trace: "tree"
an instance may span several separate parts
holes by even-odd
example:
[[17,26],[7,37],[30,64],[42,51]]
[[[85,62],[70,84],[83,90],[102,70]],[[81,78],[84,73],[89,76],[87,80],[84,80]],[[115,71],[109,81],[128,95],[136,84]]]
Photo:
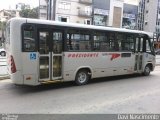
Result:
[[38,18],[38,14],[39,8],[37,6],[36,8],[30,9],[23,9],[20,11],[20,15],[21,17],[30,18]]
[[6,22],[7,21],[0,21],[0,33],[1,31],[0,40],[0,46],[2,46],[3,41],[4,43],[5,38],[4,33],[5,35]]
[[6,22],[1,22],[0,20],[0,30],[5,29],[6,25]]

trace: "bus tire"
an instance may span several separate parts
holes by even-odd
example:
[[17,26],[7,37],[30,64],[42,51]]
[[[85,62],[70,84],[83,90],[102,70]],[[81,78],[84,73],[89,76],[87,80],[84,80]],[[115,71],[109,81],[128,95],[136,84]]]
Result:
[[90,78],[90,77],[87,70],[83,69],[81,70],[79,70],[76,75],[75,79],[75,83],[80,86],[80,85],[84,85],[87,84]]
[[144,76],[149,76],[151,71],[151,69],[150,65],[146,65],[146,66],[143,73]]

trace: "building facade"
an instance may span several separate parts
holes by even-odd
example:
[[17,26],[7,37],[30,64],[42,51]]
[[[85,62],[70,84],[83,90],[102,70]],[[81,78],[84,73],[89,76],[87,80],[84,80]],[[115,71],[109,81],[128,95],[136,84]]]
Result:
[[141,30],[149,32],[157,33],[159,30],[158,23],[159,25],[159,11],[158,13],[159,9],[159,0],[140,0],[139,2],[138,13],[138,17],[137,21],[138,29]]
[[160,0],[158,0],[157,13],[156,26],[156,30],[157,36],[159,39],[160,42],[160,36],[159,38],[160,34]]
[[4,22],[10,19],[11,18],[15,17],[19,17],[20,15],[19,16],[19,11],[17,10],[6,10],[2,9],[4,10],[0,10],[0,21],[4,21]]
[[[99,26],[108,26],[121,28],[122,27],[130,29],[137,29],[137,15],[138,7],[135,5],[124,4],[124,0],[39,0],[40,2],[40,7],[39,5],[40,11],[39,18],[41,19],[49,19],[57,21],[66,22],[76,23],[87,24],[91,24]],[[50,16],[50,19],[49,17],[47,18],[47,16]]]
[[[40,11],[39,18],[42,19],[48,19],[47,16],[50,16],[52,21],[53,20],[65,22],[68,22],[86,24],[91,24],[101,26],[105,26],[122,27],[123,9],[123,5],[124,1],[122,0],[79,0],[39,0],[40,5]],[[50,13],[46,11],[51,11]]]
[[132,29],[136,30],[137,28],[137,20],[138,10],[138,6],[137,5],[133,5],[124,3],[123,11],[123,15],[122,26],[123,28]]
[[99,26],[108,26],[109,22],[109,18],[110,6],[110,0],[93,0],[93,12],[94,10],[93,15],[93,24]]
[[156,32],[156,25],[157,11],[158,9],[157,8],[158,0],[145,0],[145,4],[144,19],[144,31],[151,32]]
[[15,10],[6,10],[2,9],[4,10],[0,10],[0,47],[4,41],[5,37],[4,38],[5,34],[5,24],[7,21],[8,20],[12,18],[13,17],[19,17],[19,11]]
[[123,8],[124,0],[110,0],[110,7],[109,18],[109,22],[108,26],[117,27],[119,28],[120,27],[121,29],[122,25],[123,12]]
[[139,1],[138,10],[137,23],[137,29],[140,30],[144,30],[144,18],[145,4],[145,0],[141,0]]
[[[53,20],[64,22],[78,23],[85,24],[92,24],[92,0],[54,0],[50,1],[44,0],[40,0],[40,19],[47,19],[47,16],[50,16],[50,19]],[[51,7],[48,6],[52,5],[51,6]],[[46,12],[49,11],[51,12]]]
[[43,20],[47,19],[48,7],[48,1],[44,0],[39,0],[39,19],[45,19]]

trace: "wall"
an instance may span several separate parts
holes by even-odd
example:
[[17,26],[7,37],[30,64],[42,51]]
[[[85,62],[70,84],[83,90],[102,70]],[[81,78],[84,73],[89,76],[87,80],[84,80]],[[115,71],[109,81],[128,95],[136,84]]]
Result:
[[[110,2],[110,6],[109,21],[109,26],[118,27],[122,27],[122,23],[123,11],[123,5],[124,1],[122,0],[111,0]],[[118,14],[119,18],[120,18],[118,22],[116,16],[114,18],[114,14]],[[122,10],[120,11],[114,11],[116,10]]]
[[[157,12],[157,8],[158,0],[149,0],[149,2],[148,4],[146,0],[145,6],[144,17],[144,31],[151,32],[155,32],[156,24]],[[148,13],[145,12],[148,10]]]

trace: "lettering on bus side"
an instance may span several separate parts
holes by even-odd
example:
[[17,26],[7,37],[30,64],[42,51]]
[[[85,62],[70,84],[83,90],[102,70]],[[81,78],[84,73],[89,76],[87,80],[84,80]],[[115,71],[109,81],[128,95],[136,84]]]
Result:
[[91,58],[98,57],[99,54],[97,53],[70,53],[69,55],[68,53],[68,58]]

